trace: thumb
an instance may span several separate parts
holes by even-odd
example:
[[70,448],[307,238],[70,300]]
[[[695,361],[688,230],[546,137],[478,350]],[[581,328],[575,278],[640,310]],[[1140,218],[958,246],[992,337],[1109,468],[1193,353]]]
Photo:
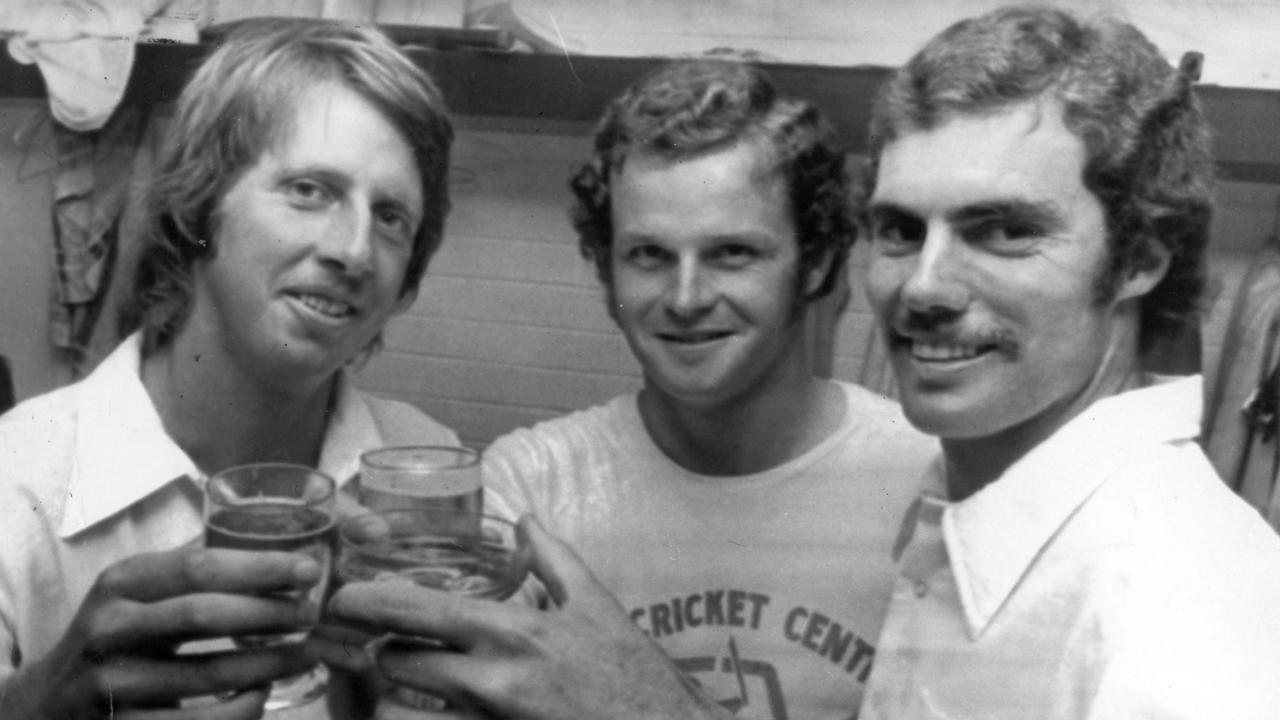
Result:
[[520,518],[518,527],[526,537],[531,550],[532,572],[545,586],[552,600],[559,606],[563,606],[571,600],[577,605],[602,603],[617,604],[613,597],[602,587],[585,563],[568,544],[549,533],[533,515],[526,514]]
[[349,491],[347,487],[343,487],[336,492],[335,503],[335,515],[338,522],[357,517],[370,513],[370,509],[362,505],[354,494]]

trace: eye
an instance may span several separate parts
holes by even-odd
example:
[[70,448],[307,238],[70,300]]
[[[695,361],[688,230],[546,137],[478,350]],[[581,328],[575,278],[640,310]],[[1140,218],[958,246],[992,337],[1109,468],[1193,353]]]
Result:
[[978,223],[963,229],[963,234],[967,242],[985,247],[993,252],[1003,254],[1020,254],[1031,249],[1044,234],[1043,228],[1035,223],[1014,219],[993,219]]
[[391,206],[383,206],[374,208],[373,215],[374,220],[383,235],[393,241],[400,244],[407,244],[411,242],[416,228],[416,223],[401,209]]
[[871,240],[877,251],[887,255],[899,255],[912,252],[923,243],[926,235],[925,224],[916,218],[896,215],[890,217],[874,218],[871,225]]
[[623,262],[628,265],[643,270],[652,270],[660,268],[670,260],[671,254],[656,244],[636,244],[624,249],[622,255]]
[[320,207],[331,201],[333,195],[324,184],[310,179],[296,179],[286,183],[286,192],[291,202],[302,207]]
[[739,268],[747,266],[760,257],[760,252],[753,246],[742,243],[725,243],[714,248],[710,254],[710,259],[721,267],[732,268]]

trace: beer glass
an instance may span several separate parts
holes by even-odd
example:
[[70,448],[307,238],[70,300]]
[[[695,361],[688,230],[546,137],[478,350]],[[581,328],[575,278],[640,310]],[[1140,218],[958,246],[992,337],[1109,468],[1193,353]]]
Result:
[[[331,568],[335,541],[335,482],[329,476],[308,467],[283,463],[260,463],[234,467],[217,474],[206,483],[204,497],[205,546],[246,550],[281,551],[303,553],[315,558],[321,569],[321,580],[307,591],[307,600],[321,607]],[[265,709],[276,710],[303,705],[321,697],[327,688],[328,670],[318,664],[307,673],[274,682]],[[238,648],[251,648],[304,640],[308,629],[296,633],[241,636],[232,639]]]

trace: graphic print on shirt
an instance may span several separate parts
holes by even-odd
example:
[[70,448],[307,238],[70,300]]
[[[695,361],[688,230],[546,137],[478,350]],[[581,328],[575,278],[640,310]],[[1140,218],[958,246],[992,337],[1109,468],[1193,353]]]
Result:
[[[846,675],[859,692],[868,678],[875,650],[871,642],[834,620],[830,614],[801,605],[776,605],[768,594],[736,589],[714,589],[675,597],[632,609],[629,616],[645,633],[656,640],[672,642],[667,647],[678,667],[701,689],[739,717],[755,720],[788,720],[784,671],[777,663],[783,662],[796,672],[796,664],[812,657]],[[688,640],[688,633],[713,631],[718,628],[733,628],[732,633],[711,635],[705,653],[693,654],[677,640]],[[774,657],[783,652],[788,657]]]
[[[693,684],[707,692],[722,706],[735,714],[752,704],[754,696],[756,704],[760,704],[759,697],[763,695],[772,720],[786,720],[787,714],[780,681],[776,668],[769,662],[744,659],[739,656],[734,637],[729,635],[727,656],[707,656],[675,659],[675,663],[680,670],[685,673]],[[736,687],[733,695],[727,696],[714,692],[708,685],[719,686],[722,682],[711,683],[708,675],[731,676]],[[753,694],[751,687],[757,688]]]

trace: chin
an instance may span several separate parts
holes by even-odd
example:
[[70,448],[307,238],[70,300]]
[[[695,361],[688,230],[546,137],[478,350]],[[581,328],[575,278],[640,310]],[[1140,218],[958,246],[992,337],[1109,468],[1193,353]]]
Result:
[[282,372],[296,379],[308,376],[327,376],[342,368],[346,364],[341,360],[342,354],[327,348],[311,346],[300,343],[277,356],[276,363]]
[[935,403],[912,402],[908,399],[902,399],[903,414],[915,428],[927,434],[944,439],[960,439],[979,436],[984,434],[973,425],[974,414],[959,409],[942,407]]
[[677,382],[673,382],[669,379],[657,378],[650,376],[648,385],[662,395],[682,405],[698,407],[705,407],[714,406],[722,402],[728,394],[720,383],[710,383],[691,381],[687,379]]

